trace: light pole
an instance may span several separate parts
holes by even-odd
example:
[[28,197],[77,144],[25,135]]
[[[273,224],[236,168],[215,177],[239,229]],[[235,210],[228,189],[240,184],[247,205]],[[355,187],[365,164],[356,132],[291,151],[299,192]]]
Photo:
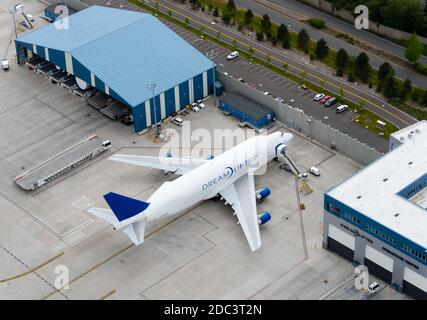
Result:
[[152,91],[153,105],[154,113],[156,133],[156,139],[159,135],[159,127],[158,127],[156,106],[155,97],[155,89],[157,85],[154,81],[152,81],[146,86]]
[[213,83],[214,99],[214,103],[217,108],[217,102],[216,87],[215,85],[216,79],[215,60],[214,62],[215,57],[215,53],[213,49],[211,51],[206,53],[207,57],[212,61],[213,79]]

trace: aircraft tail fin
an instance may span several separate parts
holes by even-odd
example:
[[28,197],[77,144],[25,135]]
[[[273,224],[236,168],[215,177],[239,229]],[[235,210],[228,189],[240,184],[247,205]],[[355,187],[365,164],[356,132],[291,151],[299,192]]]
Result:
[[112,192],[104,195],[104,198],[112,210],[115,216],[119,222],[130,218],[146,210],[149,205],[149,203],[128,197]]
[[[145,221],[140,220],[127,225],[122,230],[130,239],[135,245],[139,245],[144,241],[145,227]],[[109,209],[97,208],[91,208],[87,211],[113,225],[114,225],[119,221],[116,215],[113,211]]]

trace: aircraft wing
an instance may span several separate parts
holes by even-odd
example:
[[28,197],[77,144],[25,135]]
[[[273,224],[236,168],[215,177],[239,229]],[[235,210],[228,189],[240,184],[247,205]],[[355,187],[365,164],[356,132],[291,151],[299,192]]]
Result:
[[257,250],[261,245],[260,233],[259,228],[256,207],[256,200],[254,182],[254,171],[249,171],[249,172],[221,191],[220,192],[221,196],[231,205],[237,216],[240,224],[248,241],[252,251]]
[[179,175],[182,175],[190,171],[209,160],[201,159],[184,158],[164,157],[156,157],[148,156],[130,155],[116,154],[108,158],[110,160],[127,163],[135,165],[158,169],[172,172]]

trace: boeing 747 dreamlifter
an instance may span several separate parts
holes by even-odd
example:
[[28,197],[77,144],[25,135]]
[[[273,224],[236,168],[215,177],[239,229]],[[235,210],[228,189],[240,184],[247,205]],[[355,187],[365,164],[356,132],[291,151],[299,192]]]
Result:
[[108,159],[167,171],[181,176],[173,181],[168,181],[162,184],[146,202],[131,198],[111,192],[103,196],[111,209],[89,208],[89,212],[113,225],[115,230],[123,230],[136,245],[143,243],[146,222],[174,215],[187,209],[201,201],[209,199],[219,195],[233,208],[253,252],[261,246],[259,225],[269,221],[271,217],[269,213],[257,214],[256,201],[265,198],[271,193],[267,187],[255,191],[254,174],[258,169],[277,157],[286,150],[286,146],[293,137],[291,133],[277,132],[266,136],[259,136],[253,137],[241,143],[212,159],[203,159],[164,157],[157,157],[130,155],[113,155]]

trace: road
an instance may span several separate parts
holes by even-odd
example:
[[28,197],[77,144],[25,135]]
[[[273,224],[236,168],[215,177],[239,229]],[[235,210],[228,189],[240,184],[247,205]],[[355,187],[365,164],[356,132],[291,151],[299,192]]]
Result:
[[[274,97],[279,96],[285,98],[285,102],[301,109],[308,115],[345,133],[372,147],[381,152],[386,152],[388,149],[388,140],[362,128],[359,124],[352,121],[355,115],[350,112],[339,115],[334,112],[336,108],[325,108],[320,104],[313,101],[313,92],[303,90],[296,84],[290,80],[275,73],[261,66],[251,63],[240,57],[232,61],[228,61],[226,57],[228,50],[216,44],[201,39],[189,31],[180,27],[164,21],[170,28],[198,50],[203,53],[214,50],[216,56],[215,61],[219,72],[226,72],[236,78],[244,78],[247,83],[254,83],[259,90],[271,92]],[[143,11],[139,8],[135,7],[124,0],[85,0],[85,3],[90,4],[105,5],[109,2],[111,7],[116,7],[125,9]]]
[[[393,42],[368,31],[362,30],[357,30],[352,24],[309,6],[296,0],[268,0],[271,2],[287,8],[289,10],[300,13],[308,17],[318,17],[324,20],[327,26],[346,34],[351,35],[353,38],[358,39],[373,46],[381,48],[381,49],[399,57],[404,57],[405,48]],[[421,63],[427,64],[427,57],[423,55],[420,59]],[[248,0],[240,0],[245,2]]]
[[[329,46],[337,50],[343,48],[351,55],[356,56],[363,51],[369,56],[370,62],[373,67],[377,68],[387,60],[372,53],[350,44],[323,31],[312,27],[306,24],[281,13],[264,5],[257,1],[245,0],[236,0],[235,2],[242,7],[250,9],[257,15],[262,15],[267,13],[272,21],[278,24],[283,23],[287,25],[290,24],[293,31],[298,32],[303,28],[307,30],[311,38],[316,41],[322,38],[326,40]],[[397,45],[391,46],[391,42],[375,36],[367,32],[362,32],[363,40],[358,34],[356,29],[351,25],[339,20],[342,23],[329,24],[331,19],[326,20],[328,15],[306,6],[303,6],[305,10],[300,13],[309,16],[320,16],[325,19],[328,26],[332,27],[336,26],[336,29],[342,32],[364,41],[368,40],[373,45],[382,49],[389,49],[393,48],[393,52],[398,52],[399,57],[405,57],[402,54],[403,48],[397,50]],[[410,79],[413,84],[423,88],[427,88],[427,77],[416,72],[389,61],[393,67],[397,77],[403,80]],[[294,1],[288,0],[271,0],[267,1],[263,0],[263,2],[273,2],[280,6],[288,8],[288,1],[294,4],[295,11],[300,12],[299,6],[296,8]],[[379,39],[381,39],[389,44],[383,47]],[[422,61],[427,62],[427,58],[423,57]]]
[[345,93],[345,97],[357,104],[363,101],[365,108],[376,114],[380,117],[400,128],[405,127],[418,121],[417,120],[389,104],[373,94],[355,84],[348,82],[344,79],[318,69],[307,60],[298,60],[292,57],[284,50],[277,49],[248,37],[233,29],[219,24],[212,24],[212,21],[197,12],[182,6],[166,0],[160,0],[155,2],[144,1],[154,6],[155,3],[159,3],[159,10],[166,13],[170,10],[174,17],[184,21],[186,16],[190,20],[192,25],[197,28],[203,27],[205,33],[209,34],[216,37],[219,31],[221,34],[220,39],[230,44],[236,41],[238,47],[247,50],[249,46],[253,48],[255,56],[265,59],[268,54],[271,63],[282,68],[284,64],[288,65],[287,71],[299,76],[303,74],[305,80],[315,84],[338,95],[341,88]]

